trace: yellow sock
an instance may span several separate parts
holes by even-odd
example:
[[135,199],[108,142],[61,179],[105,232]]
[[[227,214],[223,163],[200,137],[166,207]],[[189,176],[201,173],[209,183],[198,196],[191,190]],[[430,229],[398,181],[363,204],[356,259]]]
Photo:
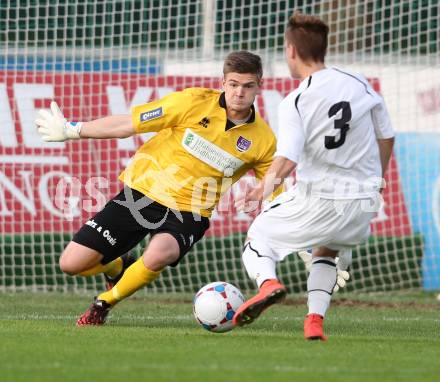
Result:
[[145,267],[141,256],[136,262],[126,269],[122,277],[116,285],[110,290],[99,295],[97,299],[103,300],[112,305],[116,304],[119,301],[129,296],[139,289],[155,280],[160,275],[161,271],[153,271]]
[[104,273],[109,276],[112,277],[119,275],[122,270],[123,265],[123,261],[120,257],[116,259],[107,264],[103,265],[99,263],[93,267],[82,272],[78,275],[85,276],[90,276],[102,273]]

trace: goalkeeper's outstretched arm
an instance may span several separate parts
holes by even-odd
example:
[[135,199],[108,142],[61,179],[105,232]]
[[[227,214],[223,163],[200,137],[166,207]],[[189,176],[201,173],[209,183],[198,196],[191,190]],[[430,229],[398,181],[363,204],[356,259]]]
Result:
[[125,138],[135,134],[135,130],[132,123],[131,115],[118,115],[105,117],[88,122],[68,122],[61,111],[56,102],[51,102],[51,112],[44,110],[40,110],[35,121],[39,133],[44,141],[51,142],[58,142],[71,139],[90,138],[102,139],[107,138]]
[[99,139],[106,138],[125,138],[134,135],[135,133],[134,127],[133,127],[131,115],[114,115],[87,122],[83,122],[80,134],[80,138],[95,138]]

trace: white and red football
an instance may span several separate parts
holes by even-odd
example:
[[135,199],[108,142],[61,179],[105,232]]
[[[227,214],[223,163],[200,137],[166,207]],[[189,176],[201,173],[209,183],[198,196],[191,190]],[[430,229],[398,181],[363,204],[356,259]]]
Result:
[[242,305],[245,300],[240,290],[233,285],[225,282],[213,282],[202,287],[196,294],[194,299],[193,310],[196,320],[207,330],[218,333],[230,331],[233,327],[232,319],[237,309]]

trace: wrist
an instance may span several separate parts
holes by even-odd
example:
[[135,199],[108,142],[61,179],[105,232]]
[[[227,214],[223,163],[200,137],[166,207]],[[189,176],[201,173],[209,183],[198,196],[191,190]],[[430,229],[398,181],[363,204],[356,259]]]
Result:
[[82,122],[66,122],[65,125],[65,132],[66,138],[71,139],[80,139],[80,135],[83,124]]

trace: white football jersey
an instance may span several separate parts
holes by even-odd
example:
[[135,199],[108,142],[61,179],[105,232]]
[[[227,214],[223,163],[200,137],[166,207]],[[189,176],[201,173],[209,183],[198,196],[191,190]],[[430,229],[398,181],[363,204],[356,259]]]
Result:
[[277,156],[283,156],[297,163],[296,181],[299,187],[303,187],[316,196],[333,199],[354,199],[371,197],[382,185],[381,163],[377,139],[392,138],[394,134],[390,119],[382,97],[372,89],[364,76],[335,68],[327,68],[316,72],[302,81],[299,87],[285,98],[279,105]]

